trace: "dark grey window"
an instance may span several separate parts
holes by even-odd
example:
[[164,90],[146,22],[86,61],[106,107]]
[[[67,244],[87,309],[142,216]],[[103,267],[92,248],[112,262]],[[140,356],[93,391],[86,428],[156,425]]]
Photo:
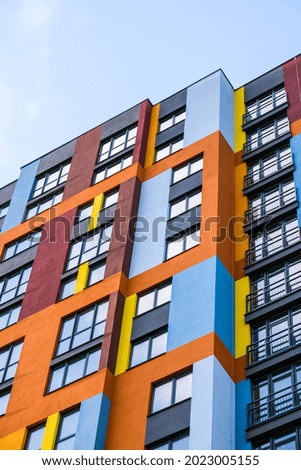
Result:
[[136,140],[137,130],[137,126],[135,126],[117,134],[101,144],[100,152],[98,162],[101,162],[111,157],[125,149],[130,147],[134,145]]
[[6,246],[3,257],[3,261],[4,260],[8,259],[18,254],[39,243],[41,236],[42,232],[40,231],[38,232],[33,232],[27,236],[22,238],[21,238],[12,244]]
[[42,443],[44,435],[46,424],[46,422],[45,422],[29,429],[28,430],[26,442],[24,448],[24,449],[29,450],[41,450]]
[[149,360],[157,356],[166,352],[167,338],[167,333],[166,328],[165,330],[153,333],[149,336],[136,342],[132,343],[131,356],[130,365],[131,367]]
[[0,313],[0,330],[1,330],[17,322],[20,312],[21,308],[21,304],[19,304],[11,307],[1,312]]
[[136,315],[140,315],[155,308],[168,302],[170,302],[171,298],[171,292],[172,286],[171,281],[167,283],[163,284],[151,289],[146,292],[139,295],[138,300],[136,311]]
[[73,450],[74,444],[77,428],[79,417],[79,407],[73,410],[66,413],[61,414],[60,423],[56,440],[55,447],[56,450]]
[[28,266],[23,268],[19,271],[17,273],[11,274],[5,277],[0,280],[0,305],[19,296],[25,293],[31,272],[32,266]]
[[31,197],[33,198],[38,196],[54,188],[62,183],[66,182],[71,164],[70,162],[63,164],[56,168],[37,178],[33,192]]
[[151,407],[151,413],[154,413],[190,398],[191,398],[192,388],[192,371],[184,374],[180,374],[170,379],[158,384],[153,387]]

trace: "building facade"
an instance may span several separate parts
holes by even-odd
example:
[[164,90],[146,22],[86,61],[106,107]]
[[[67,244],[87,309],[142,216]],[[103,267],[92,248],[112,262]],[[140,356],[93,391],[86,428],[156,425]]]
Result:
[[18,180],[0,189],[0,449],[301,449],[301,206],[301,56],[296,57],[235,90],[221,69],[153,106],[148,99],[23,167]]

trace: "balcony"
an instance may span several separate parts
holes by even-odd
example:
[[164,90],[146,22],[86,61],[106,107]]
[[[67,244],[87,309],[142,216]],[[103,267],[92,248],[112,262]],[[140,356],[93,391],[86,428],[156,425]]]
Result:
[[266,164],[262,164],[262,167],[252,171],[252,173],[244,176],[244,191],[250,188],[254,185],[261,182],[265,181],[273,175],[277,175],[281,171],[293,165],[292,155],[290,151],[289,152],[277,157],[273,158],[270,163]]
[[245,161],[249,159],[249,157],[257,155],[263,151],[266,151],[271,149],[288,139],[291,135],[288,120],[286,120],[280,124],[276,124],[269,126],[264,130],[260,129],[257,135],[246,142],[243,146],[243,160]]
[[275,393],[254,401],[247,406],[248,422],[248,427],[260,424],[285,413],[298,409],[301,404],[301,383],[286,388]]
[[260,202],[256,205],[245,211],[244,215],[245,221],[245,225],[250,224],[261,219],[262,218],[271,214],[279,209],[284,207],[288,205],[292,202],[296,201],[296,195],[295,188],[291,188],[281,194],[279,193],[272,197],[268,199],[262,204]]
[[300,241],[299,227],[294,228],[281,234],[278,236],[264,241],[259,245],[254,247],[246,251],[245,256],[245,266],[246,268],[253,265],[253,264],[263,260],[284,249]]
[[247,348],[247,366],[251,365],[272,357],[290,349],[294,348],[301,345],[301,323],[300,323],[287,329],[285,329],[275,334],[264,339],[251,344]]
[[301,271],[285,276],[280,280],[254,292],[246,296],[246,313],[248,314],[256,310],[272,303],[280,299],[283,299],[290,294],[300,290],[301,288]]
[[261,100],[258,104],[254,104],[254,106],[250,106],[248,112],[243,115],[242,124],[244,126],[269,113],[276,109],[278,110],[280,107],[282,110],[283,105],[287,105],[287,96],[286,92],[283,88],[276,95],[272,94],[269,96]]

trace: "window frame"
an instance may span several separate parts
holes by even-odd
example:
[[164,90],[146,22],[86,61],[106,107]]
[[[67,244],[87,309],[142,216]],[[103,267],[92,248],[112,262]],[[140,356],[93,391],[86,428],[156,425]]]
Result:
[[[184,106],[171,113],[163,118],[159,120],[158,133],[164,132],[166,130],[181,122],[185,121],[186,117],[186,106]],[[169,121],[170,119],[172,123],[163,129],[161,129],[161,127],[164,123]],[[183,114],[185,116],[181,119],[177,121],[177,118]]]
[[[1,261],[5,261],[14,257],[21,253],[22,253],[30,248],[39,244],[42,234],[42,230],[39,230],[32,232],[24,237],[17,239],[15,242],[5,245],[5,247]],[[18,246],[22,243],[23,243],[28,240],[29,240],[29,246],[28,246],[20,251],[17,251]],[[7,257],[6,254],[9,249],[14,247],[13,254]],[[37,236],[38,240],[36,242],[35,239]]]
[[[62,183],[66,183],[70,169],[71,165],[71,159],[68,160],[53,168],[36,177],[36,179],[32,191],[30,199],[34,199],[50,192],[51,191],[55,191],[57,187],[61,187]],[[44,189],[50,184],[49,179],[53,174],[57,173],[58,171],[58,175],[56,179],[56,185],[48,189]],[[44,179],[44,181],[41,187],[38,187],[40,181]],[[68,170],[65,174],[64,169],[68,166]],[[38,194],[35,193],[40,190]]]
[[[152,385],[152,394],[150,402],[150,406],[149,417],[155,414],[170,408],[171,407],[187,400],[191,399],[191,396],[184,399],[176,402],[177,383],[179,379],[180,380],[185,377],[191,376],[191,394],[192,396],[192,389],[193,369],[188,369],[190,370],[183,371],[175,375]],[[155,394],[155,390],[161,386],[166,384],[171,382],[171,395],[170,404],[162,408],[153,411],[154,405]]]
[[[18,303],[0,311],[0,326],[1,326],[2,319],[7,316],[7,321],[2,323],[6,323],[5,324],[2,328],[0,327],[0,331],[1,331],[16,323],[17,323],[21,309],[22,305],[22,303]],[[17,314],[16,312],[13,316],[13,310],[17,310]]]
[[[172,288],[172,278],[169,280],[167,280],[162,283],[155,286],[145,291],[140,292],[137,297],[137,302],[135,314],[135,317],[139,317],[161,306],[171,302]],[[146,310],[141,313],[139,313],[139,300],[147,295],[152,294],[154,291],[154,300],[153,305],[150,309]],[[171,290],[170,294],[170,298],[169,300],[162,303],[158,304],[158,301],[159,291],[170,286]]]
[[[97,160],[97,163],[101,163],[108,160],[114,156],[117,155],[123,151],[130,148],[135,145],[137,137],[138,127],[138,123],[132,125],[125,129],[113,135],[109,138],[100,143],[100,148]],[[113,149],[118,147],[114,147],[114,142],[121,137],[125,136],[124,142],[124,146],[117,152],[112,153]],[[130,132],[134,130],[136,128],[136,133],[134,137],[129,138]],[[102,153],[103,148],[109,143],[109,148],[107,152]],[[135,141],[128,146],[128,142],[133,140]],[[107,154],[107,157],[102,159],[101,157]]]
[[[199,223],[197,226],[191,227],[189,231],[185,230],[187,231],[180,232],[177,236],[167,240],[166,242],[165,253],[165,261],[166,261],[182,254],[193,248],[194,248],[200,245],[201,239],[200,232],[200,228]],[[168,254],[169,246],[173,243],[178,243],[181,241],[182,243],[182,250],[179,252],[171,256],[168,256]],[[187,239],[193,235],[197,235],[199,239],[199,241],[191,246],[190,245],[187,249]]]
[[[184,145],[184,137],[182,133],[181,135],[155,148],[155,155],[154,162],[156,163],[183,149]],[[158,158],[158,155],[160,151],[165,150],[163,149],[167,149],[168,153],[160,158]],[[174,146],[175,146],[180,143],[181,147],[174,150]]]
[[[62,202],[63,194],[64,192],[61,188],[60,190],[48,196],[42,198],[41,200],[33,202],[29,201],[26,208],[24,219],[24,221],[28,220],[45,211],[50,209],[61,202]],[[40,210],[41,206],[49,201],[51,201],[51,205],[45,209]],[[37,208],[35,214],[29,216],[30,212],[33,208]]]
[[[0,205],[0,219],[5,218],[7,214],[9,209],[10,204],[10,200],[8,203],[3,203],[5,204]],[[3,213],[4,211],[4,215]]]
[[[8,302],[10,302],[24,295],[25,295],[30,277],[32,269],[32,264],[28,264],[15,271],[9,273],[5,276],[0,279],[0,306],[4,305]],[[19,277],[16,286],[12,288],[7,291],[4,290],[10,280],[18,276]],[[16,293],[12,297],[2,302],[2,296],[13,291]],[[28,280],[22,283],[22,279],[24,274],[29,268],[29,273]],[[25,288],[24,292],[19,293],[20,288],[24,289],[22,288],[25,284]]]
[[[93,185],[97,184],[131,166],[133,162],[133,153],[129,153],[129,154],[122,155],[122,157],[118,159],[111,157],[112,162],[108,162],[107,163],[105,159],[106,164],[104,166],[102,161],[100,166],[96,167],[93,177]],[[119,169],[108,175],[108,173],[110,169],[115,167],[119,166]],[[102,172],[104,173],[103,177],[100,179],[98,179],[98,174],[99,176]],[[125,162],[130,159],[130,163],[125,165]]]
[[[130,355],[129,368],[132,368],[149,361],[150,360],[160,356],[161,355],[166,353],[167,339],[167,334],[168,332],[167,327],[165,327],[158,330],[152,332],[147,336],[142,337],[135,341],[131,342],[131,351]],[[148,342],[147,349],[147,355],[146,359],[141,361],[134,364],[132,364],[133,356],[134,352],[134,348],[140,344],[145,343],[143,342]],[[154,340],[165,335],[166,335],[166,340],[165,351],[160,352],[159,354],[153,355],[152,349]]]
[[[58,450],[58,445],[66,441],[71,439],[69,438],[75,438],[78,426],[78,422],[80,413],[80,405],[79,405],[70,410],[60,413],[60,420],[54,446],[54,450]],[[65,437],[62,439],[60,435],[63,427],[64,419],[65,418],[69,416],[74,413],[78,413],[77,424],[74,434],[70,434]],[[63,450],[65,449],[61,449],[59,450]]]
[[[183,164],[180,165],[172,169],[172,180],[171,184],[173,185],[178,183],[183,180],[200,171],[204,171],[203,170],[204,157],[203,154],[198,155],[198,156],[191,159]],[[187,176],[184,177],[179,179],[180,180],[175,181],[175,176],[176,172],[185,168],[186,166],[187,168]],[[194,171],[191,170],[193,164],[197,163],[202,161],[201,168]]]
[[23,449],[26,450],[41,450],[41,448],[43,441],[44,435],[42,436],[41,445],[39,449],[33,448],[29,448],[30,439],[34,432],[36,432],[43,429],[45,434],[46,425],[46,421],[43,422],[37,425],[31,427],[27,429],[26,441],[25,442]]

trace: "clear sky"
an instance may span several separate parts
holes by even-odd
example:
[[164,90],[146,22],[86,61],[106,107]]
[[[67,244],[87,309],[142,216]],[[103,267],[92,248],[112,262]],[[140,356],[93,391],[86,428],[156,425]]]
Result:
[[0,187],[18,178],[20,167],[139,102],[147,98],[155,103],[219,68],[223,69],[232,84],[236,88],[301,52],[300,30],[301,20],[301,0],[57,0],[0,0]]

